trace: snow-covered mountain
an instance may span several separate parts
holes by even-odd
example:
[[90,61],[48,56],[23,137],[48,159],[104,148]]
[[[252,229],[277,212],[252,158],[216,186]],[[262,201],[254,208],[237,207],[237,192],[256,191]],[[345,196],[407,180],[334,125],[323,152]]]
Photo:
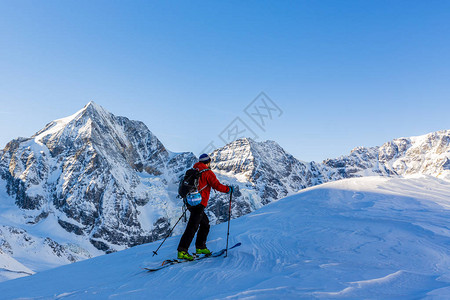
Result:
[[[115,116],[96,104],[91,102],[74,115],[54,121],[30,138],[21,138],[11,141],[0,154],[0,173],[6,187],[5,198],[12,197],[16,205],[11,204],[9,212],[3,214],[4,224],[36,239],[49,238],[57,249],[66,249],[57,252],[71,262],[97,255],[85,242],[74,254],[71,240],[80,237],[106,253],[159,239],[166,234],[181,212],[181,201],[176,199],[176,185],[181,175],[196,161],[196,157],[190,152],[176,154],[168,151],[143,123]],[[316,164],[299,162],[274,142],[268,141],[259,143],[249,139],[242,139],[213,152],[213,168],[222,182],[240,186],[233,198],[233,216],[238,217],[254,211],[264,205],[301,189],[321,182]],[[226,220],[229,200],[227,195],[216,193],[211,198],[208,213],[213,224]],[[42,232],[37,237],[30,233],[36,224],[57,223],[56,227],[72,235],[61,240],[62,233],[52,239],[51,234]],[[20,209],[13,213],[14,208]]]
[[[141,122],[113,115],[91,101],[81,110],[69,117],[53,121],[30,138],[21,138],[11,141],[0,154],[0,251],[35,271],[73,262],[157,240],[166,235],[181,214],[182,201],[176,198],[177,184],[184,171],[196,162],[195,154],[189,152],[174,153],[166,149],[156,136]],[[397,176],[415,174],[426,174],[441,178],[450,178],[450,131],[441,131],[423,136],[397,139],[378,147],[354,149],[349,155],[327,160],[321,163],[299,161],[273,141],[257,142],[248,138],[237,140],[211,153],[213,161],[212,168],[222,183],[239,186],[233,196],[232,211],[235,218],[252,212],[274,201],[293,194],[302,189],[331,181],[368,175]],[[213,192],[207,212],[213,225],[227,220],[229,195]],[[179,234],[184,229],[181,223],[173,234]]]
[[[257,142],[248,138],[238,140],[212,152],[213,170],[224,178],[239,185],[242,190],[250,190],[246,197],[238,199],[235,206],[234,215],[240,215],[240,211],[248,212],[261,207],[266,204],[292,194],[302,189],[323,183],[347,178],[369,176],[400,176],[416,174],[421,174],[450,179],[450,129],[421,136],[395,139],[380,146],[371,148],[357,147],[348,155],[333,159],[326,159],[321,163],[300,161],[288,153],[274,141]],[[225,201],[220,202],[223,211]],[[238,205],[239,201],[243,204]]]
[[[304,190],[297,194],[268,205],[257,211],[232,221],[230,243],[242,242],[242,246],[229,251],[228,257],[213,258],[176,265],[154,273],[146,273],[140,267],[159,265],[164,259],[173,258],[179,237],[169,238],[157,257],[151,256],[158,243],[148,244],[39,273],[28,277],[0,283],[0,295],[7,299],[234,299],[450,299],[450,228],[448,222],[450,215],[450,183],[430,176],[418,176],[410,178],[364,177],[337,181]],[[227,223],[211,227],[209,245],[210,249],[221,249],[226,243]]]
[[274,141],[257,142],[249,138],[244,138],[231,143],[217,150],[212,153],[212,163],[214,170],[225,175],[237,177],[241,182],[253,184],[259,193],[262,200],[262,204],[266,204],[274,200],[282,198],[291,193],[296,192],[304,188],[321,183],[320,174],[315,163],[306,163],[298,160],[288,153]]
[[418,174],[424,174],[442,178],[450,178],[450,130],[444,130],[424,135],[408,138],[398,138],[386,143],[379,147],[373,147],[369,148],[361,147],[356,148],[347,156],[343,156],[336,159],[328,159],[323,162],[321,171],[328,180],[334,180],[344,178],[373,175],[390,176]]
[[[171,184],[175,183],[182,172],[197,160],[192,153],[173,153],[167,150],[142,122],[132,121],[124,117],[116,117],[92,102],[72,116],[54,121],[30,138],[21,138],[11,141],[0,154],[0,173],[8,195],[2,199],[3,204],[9,200],[4,198],[12,197],[16,205],[10,205],[10,211],[2,213],[3,224],[12,224],[10,231],[21,232],[24,240],[27,233],[22,227],[55,222],[57,228],[62,228],[76,240],[76,236],[82,236],[99,250],[109,252],[159,239],[167,231],[171,220],[179,210],[168,188]],[[87,257],[72,254],[71,246],[59,245],[55,240],[47,243],[66,249],[68,258],[70,262]],[[7,240],[0,249],[7,248]],[[52,235],[52,228],[45,234]],[[76,252],[90,252],[83,250],[77,249]],[[16,206],[16,212],[11,211]]]
[[[304,188],[321,183],[323,179],[318,167],[314,162],[310,163],[301,162],[288,153],[274,141],[257,142],[249,138],[244,138],[233,142],[215,151],[211,154],[213,170],[221,181],[230,183],[239,187],[233,202],[233,216],[239,216],[244,215],[269,203],[296,192]],[[216,216],[226,217],[228,206],[227,196],[216,194],[211,198],[210,211],[215,212]]]

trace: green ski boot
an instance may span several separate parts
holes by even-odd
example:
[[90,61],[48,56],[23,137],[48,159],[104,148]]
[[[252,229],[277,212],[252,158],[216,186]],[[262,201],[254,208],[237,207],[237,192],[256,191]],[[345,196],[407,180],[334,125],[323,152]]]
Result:
[[188,253],[184,251],[178,251],[178,255],[177,258],[180,259],[184,259],[189,261],[193,261],[194,259],[194,257]]
[[206,248],[202,249],[197,248],[196,250],[196,254],[205,254],[207,256],[211,255],[211,251],[210,250]]

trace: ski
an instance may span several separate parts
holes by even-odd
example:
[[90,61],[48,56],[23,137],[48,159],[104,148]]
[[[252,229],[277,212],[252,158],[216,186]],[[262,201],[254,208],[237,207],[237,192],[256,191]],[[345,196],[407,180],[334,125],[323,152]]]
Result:
[[[173,265],[187,262],[191,262],[191,261],[178,259],[170,259],[163,261],[163,262],[160,267],[152,268],[151,268],[146,267],[142,268],[149,272],[154,272],[168,267]],[[225,248],[219,251],[215,252],[214,252],[210,255],[195,256],[194,260],[192,262],[197,261],[208,258],[217,257],[219,257],[225,254],[226,250]],[[240,242],[228,249],[228,250],[241,246]]]

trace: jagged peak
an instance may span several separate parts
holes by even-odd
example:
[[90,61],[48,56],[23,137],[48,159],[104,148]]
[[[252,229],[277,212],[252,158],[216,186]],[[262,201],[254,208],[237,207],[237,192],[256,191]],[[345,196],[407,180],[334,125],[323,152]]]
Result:
[[106,117],[106,118],[110,116],[111,114],[101,106],[94,102],[95,101],[90,101],[89,103],[85,105],[83,109],[80,111],[78,112],[80,113],[79,116],[86,116],[91,117],[95,115],[96,116]]
[[290,155],[277,143],[275,141],[269,140],[259,142],[254,140],[250,138],[242,138],[234,141],[218,149],[214,150],[211,155],[216,159],[219,154],[223,158],[222,154],[230,152],[237,152],[241,155],[247,154],[253,156],[264,156],[269,155],[269,152],[283,153],[283,155]]
[[216,150],[214,151],[220,151],[224,149],[235,148],[246,148],[250,151],[261,148],[262,147],[275,147],[279,149],[283,148],[276,142],[272,140],[258,141],[253,140],[255,139],[249,138],[242,138],[234,141],[228,144],[223,147]]
[[103,108],[92,100],[84,106],[86,107],[84,108],[90,107],[102,108],[101,109]]
[[89,103],[85,105],[83,109],[80,111],[86,111],[95,112],[103,114],[107,113],[108,114],[110,113],[104,109],[104,108],[93,101],[90,101]]
[[354,148],[350,151],[350,154],[355,153],[360,153],[365,152],[376,151],[380,148],[378,146],[370,147],[358,146]]
[[392,140],[385,143],[385,144],[390,143],[407,142],[418,143],[425,142],[430,139],[433,139],[441,137],[445,137],[450,136],[450,129],[443,129],[445,130],[440,130],[431,132],[424,134],[415,136],[411,136],[407,137],[407,136],[396,138]]
[[88,119],[88,118],[95,122],[98,122],[103,119],[108,119],[111,114],[102,107],[93,101],[88,102],[82,109],[71,115],[70,116],[55,120],[46,125],[43,129],[36,133],[33,137],[36,142],[40,143],[44,137],[51,135],[56,135],[64,130],[68,125],[78,121],[84,118]]
[[229,164],[234,165],[240,170],[245,172],[253,169],[262,162],[266,162],[272,165],[278,165],[281,163],[289,161],[292,162],[296,161],[302,163],[286,151],[277,143],[275,141],[269,140],[259,142],[249,138],[242,138],[228,144],[221,148],[214,151],[211,156],[214,164],[214,167],[220,169],[229,169]]
[[224,151],[234,150],[241,149],[245,151],[250,151],[252,142],[254,141],[249,138],[242,138],[233,141],[225,145],[224,146],[214,150],[211,154],[211,155],[215,156],[215,155]]

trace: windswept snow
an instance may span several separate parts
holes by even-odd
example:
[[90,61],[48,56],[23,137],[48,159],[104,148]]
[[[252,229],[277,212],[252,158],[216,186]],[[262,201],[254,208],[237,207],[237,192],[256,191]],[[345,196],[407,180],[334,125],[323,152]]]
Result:
[[[375,177],[347,179],[303,190],[299,193],[268,205],[231,223],[231,244],[242,241],[242,246],[230,251],[228,258],[214,258],[178,265],[153,273],[145,273],[140,267],[153,266],[175,255],[179,236],[168,239],[156,257],[152,257],[152,251],[156,249],[159,242],[134,247],[126,250],[80,262],[0,284],[0,295],[7,299],[21,298],[44,299],[224,299],[296,299],[300,298],[405,299],[418,298],[441,299],[450,296],[450,227],[449,223],[450,183],[431,177],[415,177],[407,178],[387,178]],[[208,245],[211,249],[221,249],[225,244],[227,223],[212,227]]]

